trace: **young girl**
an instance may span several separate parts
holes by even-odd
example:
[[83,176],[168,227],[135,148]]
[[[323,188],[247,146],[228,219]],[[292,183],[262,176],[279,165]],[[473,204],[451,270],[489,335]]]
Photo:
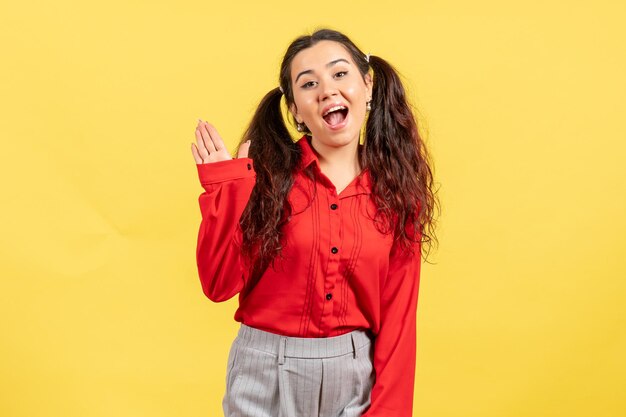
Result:
[[[223,409],[226,416],[292,417],[325,416],[406,417],[412,415],[416,351],[416,314],[420,274],[422,242],[430,242],[436,200],[428,154],[396,70],[382,58],[361,52],[349,38],[335,30],[323,29],[294,40],[287,49],[280,68],[279,86],[271,90],[262,100],[237,149],[238,157],[233,159],[214,126],[200,120],[195,133],[197,141],[191,148],[204,192],[198,197],[202,216],[197,245],[197,266],[204,294],[217,303],[239,294],[239,306],[234,317],[241,325],[229,353]],[[304,134],[294,142],[280,113],[282,96],[298,130]]]

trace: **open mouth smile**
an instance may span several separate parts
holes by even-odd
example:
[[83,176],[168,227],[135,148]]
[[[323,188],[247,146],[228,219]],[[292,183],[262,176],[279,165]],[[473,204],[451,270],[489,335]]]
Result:
[[328,128],[332,130],[338,130],[342,128],[347,124],[349,111],[347,107],[342,105],[335,105],[326,110],[322,116]]

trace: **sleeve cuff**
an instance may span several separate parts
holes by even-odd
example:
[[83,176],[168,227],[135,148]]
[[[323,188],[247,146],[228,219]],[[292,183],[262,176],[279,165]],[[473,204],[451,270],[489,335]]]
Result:
[[255,177],[255,173],[252,159],[247,157],[202,164],[196,164],[200,181],[202,185],[206,185],[237,179],[249,177]]

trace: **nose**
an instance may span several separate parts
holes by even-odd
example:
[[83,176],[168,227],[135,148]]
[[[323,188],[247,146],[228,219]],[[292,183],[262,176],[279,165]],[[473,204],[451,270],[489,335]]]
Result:
[[325,79],[320,82],[320,96],[319,98],[321,102],[338,94],[338,89],[334,80],[330,79]]

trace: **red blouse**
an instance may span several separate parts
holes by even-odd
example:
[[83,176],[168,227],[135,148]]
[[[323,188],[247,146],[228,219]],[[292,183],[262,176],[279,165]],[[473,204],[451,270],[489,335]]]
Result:
[[[371,220],[377,207],[370,198],[372,181],[369,170],[365,169],[338,195],[334,185],[320,170],[319,161],[310,143],[310,137],[305,135],[297,141],[302,150],[302,162],[288,197],[293,209],[291,220],[284,228],[286,242],[283,246],[283,259],[277,257],[274,267],[270,266],[248,296],[243,299],[240,292],[247,277],[239,249],[242,239],[239,220],[255,184],[256,177],[252,158],[242,158],[197,165],[200,182],[205,191],[198,197],[202,216],[197,243],[197,265],[203,292],[213,302],[223,302],[239,293],[239,306],[233,318],[249,326],[281,335],[301,337],[321,337],[336,336],[359,328],[370,329],[375,336],[374,368],[377,376],[371,395],[371,405],[363,417],[407,417],[412,415],[416,351],[416,314],[419,286],[421,257],[418,243],[413,256],[403,254],[399,245],[393,243],[393,235],[380,233]],[[301,170],[313,163],[317,181],[313,183]],[[311,190],[317,198],[308,201]]]

